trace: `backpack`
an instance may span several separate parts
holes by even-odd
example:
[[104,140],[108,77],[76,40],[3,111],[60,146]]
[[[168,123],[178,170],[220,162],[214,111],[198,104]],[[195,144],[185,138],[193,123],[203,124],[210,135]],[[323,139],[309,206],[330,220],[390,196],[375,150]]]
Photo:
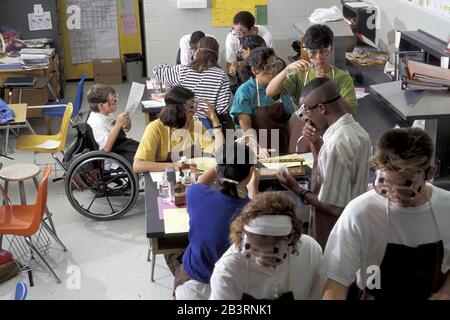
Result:
[[88,152],[97,150],[99,149],[98,145],[95,141],[92,131],[91,127],[85,122],[81,122],[73,126],[77,132],[74,140],[71,142],[66,151],[63,160],[63,164],[68,168],[73,161],[82,155]]
[[2,283],[14,277],[20,270],[19,266],[17,262],[17,261],[12,258],[12,254],[8,251],[0,249],[0,283]]
[[14,111],[6,104],[6,102],[1,99],[0,100],[0,124],[3,124],[12,121],[14,121],[15,117]]

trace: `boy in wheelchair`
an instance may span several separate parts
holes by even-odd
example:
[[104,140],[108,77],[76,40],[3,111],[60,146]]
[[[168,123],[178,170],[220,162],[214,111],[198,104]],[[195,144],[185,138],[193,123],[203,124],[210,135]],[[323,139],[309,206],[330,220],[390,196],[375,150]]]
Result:
[[117,96],[115,90],[110,86],[102,84],[95,84],[89,91],[87,96],[91,112],[87,122],[91,128],[95,140],[99,147],[99,150],[106,152],[113,152],[122,156],[132,164],[134,156],[139,145],[137,141],[126,137],[126,133],[131,129],[131,122],[128,113],[124,112],[119,114],[115,121],[109,116],[117,110]]

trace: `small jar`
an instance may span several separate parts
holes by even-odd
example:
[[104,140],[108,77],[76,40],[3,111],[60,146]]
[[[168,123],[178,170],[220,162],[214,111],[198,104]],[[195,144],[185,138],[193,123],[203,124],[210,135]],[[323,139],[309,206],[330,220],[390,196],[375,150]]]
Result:
[[186,205],[186,188],[181,181],[178,181],[175,188],[174,196],[175,200],[175,205],[178,206],[182,206]]

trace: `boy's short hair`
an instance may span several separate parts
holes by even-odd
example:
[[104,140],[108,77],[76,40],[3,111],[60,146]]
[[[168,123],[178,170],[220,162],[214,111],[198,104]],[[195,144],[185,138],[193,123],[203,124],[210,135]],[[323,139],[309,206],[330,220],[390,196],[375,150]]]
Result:
[[247,60],[247,64],[251,67],[253,67],[257,69],[262,70],[267,63],[267,61],[271,56],[275,56],[275,53],[273,49],[268,47],[259,47],[253,50],[252,50]]
[[246,11],[241,11],[236,14],[233,19],[233,25],[240,25],[238,24],[245,26],[249,31],[255,24],[255,17],[250,12]]
[[249,35],[240,38],[240,42],[243,49],[248,49],[252,50],[258,47],[267,47],[267,45],[265,41],[261,36],[257,35]]
[[189,45],[192,47],[196,46],[200,39],[204,38],[206,36],[204,32],[200,31],[196,31],[192,33],[190,38]]
[[90,108],[91,111],[95,112],[99,112],[98,104],[108,102],[108,98],[109,94],[113,94],[113,95],[117,92],[111,86],[103,84],[94,84],[89,90],[87,94],[87,97]]
[[304,39],[304,47],[308,49],[314,50],[326,48],[333,45],[334,35],[331,29],[327,25],[316,24],[308,28],[305,34]]
[[377,169],[389,171],[410,171],[427,170],[430,166],[434,150],[434,146],[431,138],[426,132],[419,128],[397,128],[388,130],[382,135],[378,142],[376,151],[371,162]]

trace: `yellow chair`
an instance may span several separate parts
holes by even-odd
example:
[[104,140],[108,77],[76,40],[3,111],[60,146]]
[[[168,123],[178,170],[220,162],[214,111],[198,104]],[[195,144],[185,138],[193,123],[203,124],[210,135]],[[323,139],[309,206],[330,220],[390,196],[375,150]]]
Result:
[[51,153],[53,158],[60,164],[62,168],[66,171],[66,169],[63,164],[58,158],[56,154],[63,151],[65,147],[68,131],[69,126],[71,118],[73,112],[73,108],[72,103],[69,103],[66,108],[62,119],[60,131],[54,135],[21,135],[18,140],[16,146],[17,150],[32,151],[35,153]]

